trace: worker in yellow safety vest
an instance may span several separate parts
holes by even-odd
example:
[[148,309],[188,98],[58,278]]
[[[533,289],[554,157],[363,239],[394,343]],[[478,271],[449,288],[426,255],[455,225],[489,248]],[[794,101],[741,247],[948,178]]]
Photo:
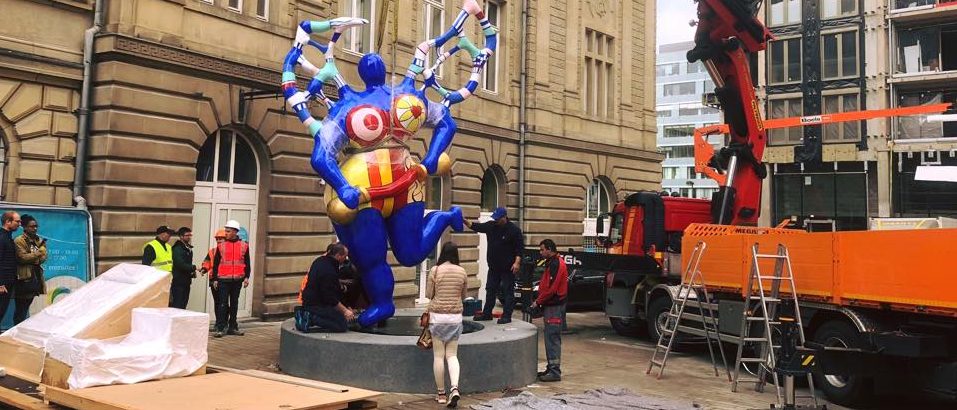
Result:
[[151,266],[157,269],[171,274],[173,261],[172,258],[172,248],[168,243],[175,231],[165,225],[156,228],[156,237],[144,245],[142,264]]

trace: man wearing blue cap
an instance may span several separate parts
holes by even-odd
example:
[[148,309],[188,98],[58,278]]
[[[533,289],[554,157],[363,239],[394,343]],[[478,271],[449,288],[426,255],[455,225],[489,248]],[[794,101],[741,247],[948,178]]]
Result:
[[503,305],[503,314],[497,323],[502,324],[510,323],[514,305],[514,293],[515,275],[519,272],[524,241],[522,230],[508,219],[506,208],[499,207],[495,209],[491,217],[492,221],[481,223],[472,223],[466,219],[465,225],[476,232],[486,234],[489,248],[487,253],[488,275],[486,286],[486,300],[482,313],[476,315],[473,320],[482,321],[491,320],[497,296],[501,298]]

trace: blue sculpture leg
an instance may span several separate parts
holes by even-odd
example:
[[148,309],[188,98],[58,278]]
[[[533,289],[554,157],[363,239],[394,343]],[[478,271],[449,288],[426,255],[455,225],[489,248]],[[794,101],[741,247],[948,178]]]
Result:
[[389,233],[389,240],[394,254],[399,263],[405,266],[414,266],[419,264],[432,252],[441,236],[448,227],[452,227],[456,231],[462,231],[464,223],[460,207],[451,207],[449,211],[434,211],[423,217],[425,204],[421,202],[414,202],[405,205],[394,213],[387,221]]
[[354,221],[348,225],[334,225],[335,229],[340,240],[348,247],[353,263],[361,274],[364,287],[371,305],[358,318],[359,324],[364,327],[370,326],[390,317],[395,313],[395,307],[393,302],[394,280],[392,271],[387,262],[387,234],[385,226],[385,221],[378,210],[369,208],[360,211]]

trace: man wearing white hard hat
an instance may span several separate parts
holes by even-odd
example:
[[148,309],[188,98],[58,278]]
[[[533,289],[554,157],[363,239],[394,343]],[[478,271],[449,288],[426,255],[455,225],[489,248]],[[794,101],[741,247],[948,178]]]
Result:
[[216,307],[216,331],[213,337],[221,337],[225,334],[241,336],[245,333],[238,329],[237,314],[239,297],[242,289],[248,286],[251,268],[248,243],[240,239],[238,235],[241,227],[238,221],[230,220],[224,225],[226,240],[217,245],[216,251],[213,261],[213,267],[210,279],[218,295],[218,303]]

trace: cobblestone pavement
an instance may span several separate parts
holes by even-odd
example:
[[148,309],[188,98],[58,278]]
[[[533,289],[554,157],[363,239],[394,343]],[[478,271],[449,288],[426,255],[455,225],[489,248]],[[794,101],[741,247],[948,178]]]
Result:
[[[578,393],[601,387],[625,387],[638,394],[690,401],[706,409],[719,409],[769,408],[769,404],[775,401],[773,389],[766,389],[766,393],[757,393],[745,385],[736,393],[731,392],[726,378],[713,376],[713,369],[706,349],[692,347],[685,352],[675,352],[670,356],[664,376],[659,380],[645,374],[648,361],[654,349],[654,344],[646,339],[622,337],[613,332],[602,312],[570,312],[567,317],[571,333],[563,336],[563,381],[556,383],[539,383],[528,386],[524,389],[540,397],[545,397],[560,393]],[[277,372],[280,326],[278,322],[266,323],[254,322],[244,324],[245,336],[227,336],[221,339],[209,338],[209,364],[242,369],[254,369]],[[428,409],[440,407],[430,395],[386,393],[378,399],[380,408],[395,409]],[[918,398],[892,398],[880,401],[882,409],[910,408],[957,408],[954,404],[917,403]],[[518,393],[518,391],[469,394],[460,402],[460,407],[466,408],[470,405]],[[539,348],[540,367],[544,367],[544,348]],[[828,409],[844,409],[840,406],[828,404]]]

